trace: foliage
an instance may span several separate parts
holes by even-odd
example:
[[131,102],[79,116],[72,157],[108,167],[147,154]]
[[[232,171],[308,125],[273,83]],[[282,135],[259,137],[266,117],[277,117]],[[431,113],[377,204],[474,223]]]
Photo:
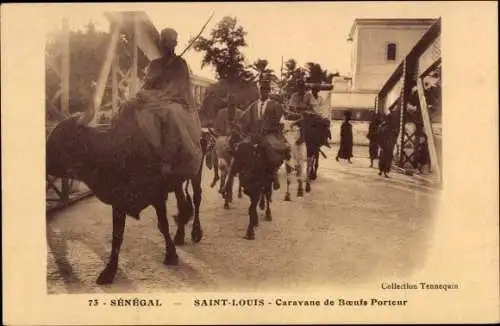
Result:
[[208,65],[215,67],[218,80],[226,80],[230,82],[248,82],[252,81],[254,77],[252,73],[244,67],[244,57],[240,49],[247,46],[245,38],[247,33],[243,28],[237,24],[237,19],[232,17],[226,16],[221,20],[211,32],[209,38],[200,37],[192,44],[195,51],[204,53],[201,66],[202,68]]
[[268,60],[264,59],[258,59],[248,67],[256,72],[256,76],[255,80],[257,81],[261,81],[264,77],[269,79],[271,82],[278,83],[279,79],[275,73],[274,70],[269,68],[268,65]]
[[333,82],[333,78],[340,75],[338,72],[334,73],[330,73],[327,69],[323,70],[323,69],[319,63],[310,62],[306,63],[306,64],[308,76],[307,75],[306,81],[309,83],[325,83],[330,84]]

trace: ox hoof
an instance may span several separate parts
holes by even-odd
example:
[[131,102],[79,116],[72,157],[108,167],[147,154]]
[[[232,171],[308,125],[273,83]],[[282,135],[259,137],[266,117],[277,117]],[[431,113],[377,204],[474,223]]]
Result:
[[191,239],[193,242],[194,243],[199,243],[201,240],[203,236],[203,232],[200,227],[199,229],[193,229],[192,233],[191,234]]
[[114,278],[116,274],[116,270],[112,271],[114,270],[107,268],[105,268],[100,274],[96,281],[97,284],[100,285],[112,284],[114,280]]
[[310,176],[311,181],[312,180],[316,180],[317,178],[317,177],[316,173],[312,173]]
[[179,259],[176,253],[175,254],[171,254],[166,256],[163,262],[165,265],[170,266],[174,266],[179,264]]
[[311,190],[311,187],[309,183],[307,183],[306,186],[305,190],[308,194]]
[[270,212],[268,213],[267,213],[265,217],[265,221],[272,221],[272,216]]
[[285,196],[284,200],[287,201],[291,201],[291,197],[289,193],[288,192]]
[[297,197],[303,197],[304,195],[303,189],[301,188],[300,188],[297,193]]
[[224,205],[224,209],[229,209],[229,203],[225,203]]
[[255,240],[255,235],[253,234],[246,234],[243,238],[247,240]]

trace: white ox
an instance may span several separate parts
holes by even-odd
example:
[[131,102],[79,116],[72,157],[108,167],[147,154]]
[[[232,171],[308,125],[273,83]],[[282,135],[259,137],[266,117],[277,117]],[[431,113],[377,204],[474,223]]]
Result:
[[290,146],[290,159],[285,161],[285,165],[287,181],[287,185],[285,197],[285,201],[291,201],[290,188],[292,171],[294,172],[298,184],[297,197],[302,197],[304,193],[303,183],[307,184],[306,185],[305,189],[307,193],[311,191],[308,169],[308,165],[307,150],[302,128],[300,126],[300,122],[282,119],[281,122],[283,126],[283,134]]
[[[225,200],[224,206],[225,210],[229,208],[229,203],[231,203],[233,198],[233,180],[228,180],[228,175],[232,158],[230,151],[230,137],[226,136],[218,136],[212,131],[210,132],[216,137],[214,149],[216,154],[217,164],[215,165],[215,169],[219,168],[220,174],[220,183],[219,192]],[[238,198],[242,198],[242,189],[240,184],[238,187]]]

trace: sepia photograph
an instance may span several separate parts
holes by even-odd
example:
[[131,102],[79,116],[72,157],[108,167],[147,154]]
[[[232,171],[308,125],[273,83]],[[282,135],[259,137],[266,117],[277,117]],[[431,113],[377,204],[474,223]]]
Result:
[[[472,123],[480,111],[460,104],[462,94],[451,89],[460,69],[456,52],[445,50],[461,36],[454,34],[453,25],[467,15],[465,4],[448,16],[452,6],[435,3],[367,3],[290,2],[272,3],[178,3],[91,5],[39,5],[42,14],[36,77],[36,123],[40,128],[29,136],[38,147],[37,161],[17,160],[33,166],[40,177],[32,182],[40,201],[30,219],[36,220],[36,264],[37,293],[62,316],[39,318],[35,324],[79,322],[67,309],[84,316],[97,312],[88,322],[176,323],[291,322],[447,322],[449,315],[435,310],[431,302],[449,302],[449,311],[472,292],[490,290],[478,321],[499,321],[498,306],[498,214],[498,168],[485,168],[498,162],[498,144],[470,140],[455,121]],[[484,284],[473,288],[457,271],[473,265]],[[494,100],[498,94],[479,93],[478,89],[498,89],[498,84],[470,86],[469,95]],[[499,104],[485,102],[482,121],[497,115]],[[493,66],[481,82],[497,84],[498,66]],[[471,189],[487,188],[482,207]],[[186,308],[186,315],[167,318],[170,309]],[[195,319],[193,313],[215,310],[209,319]],[[430,315],[408,317],[409,311],[437,313],[436,320]],[[497,46],[491,43],[491,50],[476,54],[497,57]],[[484,255],[465,254],[476,247],[485,249]],[[480,179],[477,169],[488,170],[490,178]],[[228,317],[246,308],[246,318]],[[493,24],[486,39],[497,39]],[[478,13],[495,7],[485,1]],[[261,316],[268,311],[278,311],[273,318]],[[13,18],[23,10],[8,10]],[[379,310],[383,319],[373,319]]]

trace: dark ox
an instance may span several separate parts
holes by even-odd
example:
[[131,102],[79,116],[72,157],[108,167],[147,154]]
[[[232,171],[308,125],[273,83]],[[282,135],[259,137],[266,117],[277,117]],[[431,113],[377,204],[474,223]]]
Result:
[[[257,211],[257,204],[263,211],[265,208],[265,221],[272,221],[272,215],[270,207],[272,197],[274,174],[279,168],[279,166],[270,166],[266,159],[264,147],[261,142],[261,139],[257,136],[252,136],[249,140],[239,141],[243,136],[237,133],[233,133],[231,143],[235,144],[233,149],[234,157],[231,163],[227,180],[224,190],[226,197],[232,190],[233,179],[237,173],[240,185],[244,192],[250,199],[250,205],[248,210],[249,218],[249,223],[244,238],[248,240],[255,240],[255,233],[254,228],[259,225],[259,217]],[[289,156],[288,152],[283,156]]]
[[[112,206],[113,231],[112,236],[112,249],[108,263],[97,279],[97,284],[107,284],[113,282],[118,266],[119,254],[124,232],[126,215],[139,219],[139,215],[142,210],[151,205],[155,208],[158,220],[158,228],[164,237],[166,250],[164,264],[169,265],[178,265],[178,260],[175,245],[184,244],[185,226],[192,215],[193,209],[190,197],[184,194],[182,187],[184,181],[190,181],[184,176],[160,177],[160,162],[152,147],[140,129],[133,111],[123,111],[116,118],[111,128],[106,130],[88,127],[83,123],[79,123],[78,117],[71,117],[61,122],[49,136],[46,146],[47,174],[59,177],[69,177],[83,181],[102,202]],[[195,213],[191,236],[193,242],[198,243],[202,237],[202,231],[199,216],[199,207],[201,200],[201,166],[198,174],[190,179],[194,191]],[[176,220],[178,226],[174,241],[170,237],[165,203],[169,192],[175,192],[177,198],[178,212]],[[89,121],[94,112],[91,112],[79,121]]]
[[[327,142],[327,134],[329,133],[330,123],[329,121],[315,114],[310,114],[306,113],[303,114],[300,126],[304,133],[307,151],[307,169],[308,179],[313,180],[317,179],[317,172],[319,165],[319,157],[320,153],[326,159],[326,155],[321,151],[321,147]],[[310,186],[306,185],[306,191],[310,191]]]

